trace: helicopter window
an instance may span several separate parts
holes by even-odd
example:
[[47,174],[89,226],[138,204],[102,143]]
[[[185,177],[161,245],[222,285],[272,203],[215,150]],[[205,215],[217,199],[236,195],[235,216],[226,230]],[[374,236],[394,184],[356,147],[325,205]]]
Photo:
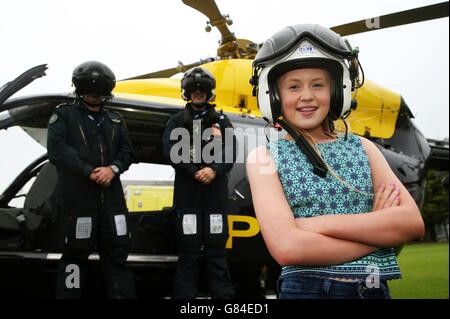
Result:
[[8,204],[9,206],[13,207],[20,208],[24,207],[24,203],[27,195],[31,187],[36,179],[36,177],[32,177],[12,199]]
[[268,140],[277,139],[284,135],[284,131],[279,131],[268,125],[262,119],[251,119],[239,117],[230,117],[233,125],[238,147],[237,152],[237,163],[245,163],[246,158],[248,153],[256,147],[261,145],[265,145]]
[[175,172],[173,168],[169,165],[155,164],[140,164],[136,165],[132,165],[129,170],[122,175],[122,183],[125,197],[128,209],[131,213],[147,212],[152,211],[159,212],[172,209],[173,203],[173,188]]
[[[419,159],[424,159],[425,154],[429,151],[430,148],[426,139],[414,126],[410,125],[408,126],[404,126],[397,128],[392,138],[382,141],[383,146],[394,150],[400,151],[409,156]],[[416,137],[412,140],[415,142],[404,143],[405,140],[411,140],[411,137]]]

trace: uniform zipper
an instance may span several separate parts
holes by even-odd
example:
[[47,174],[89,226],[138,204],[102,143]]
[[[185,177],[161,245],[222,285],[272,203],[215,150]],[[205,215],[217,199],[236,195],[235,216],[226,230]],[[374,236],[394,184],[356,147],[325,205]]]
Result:
[[[104,164],[104,151],[102,145],[100,136],[98,137],[99,139],[99,144],[101,155],[101,165],[103,168]],[[101,194],[101,203],[103,209],[104,207],[104,192],[102,187]]]
[[100,135],[99,138],[99,144],[101,155],[101,163],[103,167],[104,164],[104,152],[101,142]]
[[113,126],[112,136],[111,141],[111,145],[113,143],[115,135],[115,127]]
[[85,137],[85,135],[81,126],[81,124],[79,124],[79,126],[80,132],[84,141],[85,145],[86,147],[87,145],[87,141]]

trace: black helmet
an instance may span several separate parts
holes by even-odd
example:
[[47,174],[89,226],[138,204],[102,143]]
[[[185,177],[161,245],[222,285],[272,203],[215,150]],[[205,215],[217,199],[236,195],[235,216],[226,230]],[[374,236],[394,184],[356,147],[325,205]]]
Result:
[[215,99],[215,90],[216,82],[214,77],[212,73],[206,69],[200,67],[196,67],[187,71],[186,71],[181,81],[181,94],[183,99],[187,101],[191,100],[191,93],[197,89],[207,94],[207,101],[209,102]]
[[109,67],[104,64],[100,62],[94,61],[88,61],[81,64],[74,69],[72,77],[72,82],[75,87],[75,93],[79,96],[84,94],[95,93],[101,96],[106,96],[110,97],[112,96],[111,92],[115,86],[116,79],[114,74]]

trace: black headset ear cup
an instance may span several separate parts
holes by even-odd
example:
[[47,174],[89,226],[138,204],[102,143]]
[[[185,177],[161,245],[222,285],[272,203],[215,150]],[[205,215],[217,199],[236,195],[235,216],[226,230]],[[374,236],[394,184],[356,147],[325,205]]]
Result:
[[278,118],[282,115],[282,111],[281,106],[282,106],[280,94],[278,88],[276,81],[272,82],[269,82],[268,92],[265,92],[266,94],[268,93],[270,102],[272,117],[273,121],[276,122]]
[[337,85],[336,80],[333,80],[330,95],[331,99],[330,101],[330,105],[329,116],[333,121],[339,118],[340,114],[336,114],[337,109],[338,109],[337,105],[341,102],[338,101],[341,100],[340,95],[338,88],[338,83]]

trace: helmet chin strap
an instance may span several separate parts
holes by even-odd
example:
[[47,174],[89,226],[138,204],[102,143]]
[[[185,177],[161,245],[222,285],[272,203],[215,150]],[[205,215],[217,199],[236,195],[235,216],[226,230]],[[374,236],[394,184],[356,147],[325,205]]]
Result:
[[100,109],[104,106],[105,102],[103,101],[99,103],[95,104],[89,103],[84,100],[83,98],[82,101],[88,108],[98,109],[96,108]]
[[102,102],[95,104],[85,102],[88,106],[93,107],[100,107],[104,105],[104,102]]
[[94,103],[88,103],[83,97],[83,95],[78,95],[78,96],[81,100],[85,104],[90,107],[95,108],[104,106],[104,105],[106,101],[106,99],[102,97],[101,100],[101,102],[93,104]]
[[328,169],[322,158],[316,152],[311,145],[302,135],[298,133],[285,121],[282,119],[277,121],[286,131],[290,135],[294,138],[297,145],[307,158],[309,162],[313,165],[313,173],[325,179]]
[[202,108],[202,109],[208,106],[209,104],[209,103],[205,101],[205,102],[196,103],[192,102],[190,103],[194,106],[198,108]]

